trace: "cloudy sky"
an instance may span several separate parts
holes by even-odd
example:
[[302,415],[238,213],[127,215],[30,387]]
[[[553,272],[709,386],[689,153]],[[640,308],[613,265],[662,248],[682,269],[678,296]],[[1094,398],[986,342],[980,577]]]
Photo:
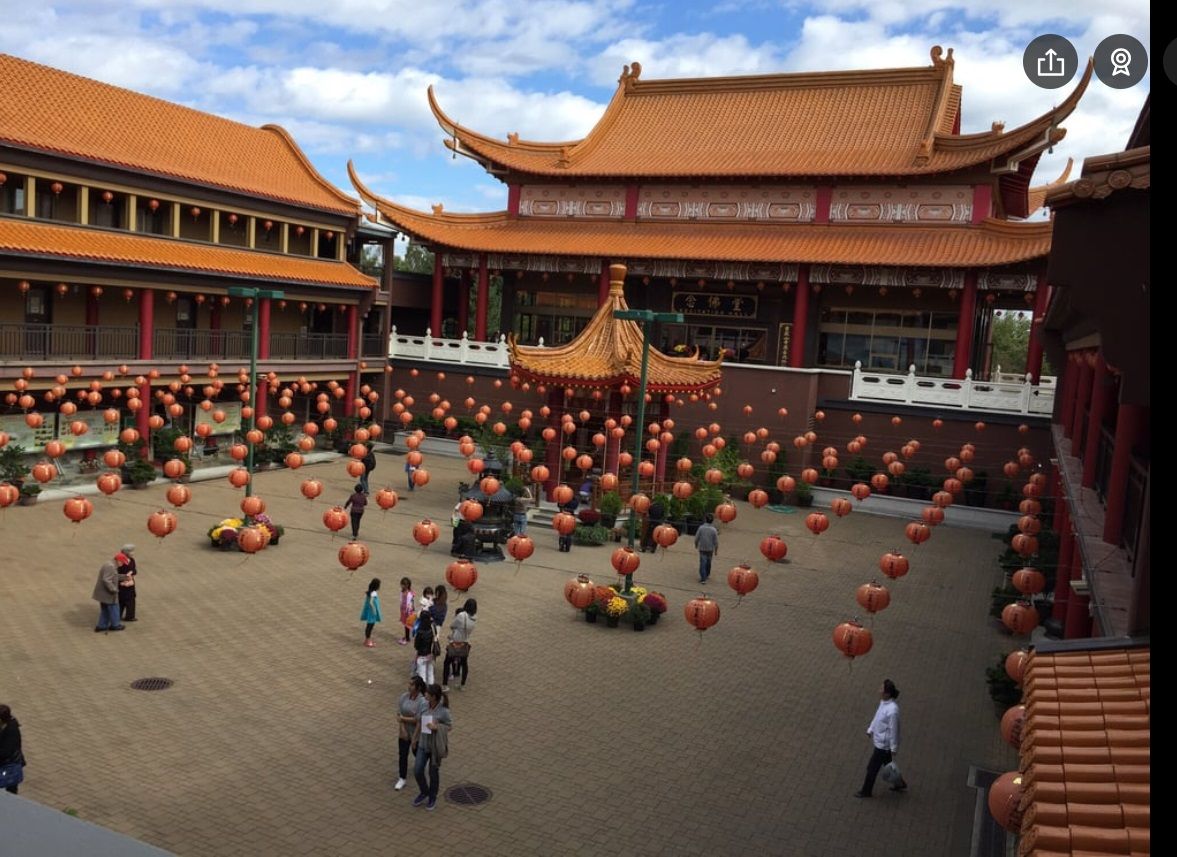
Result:
[[[377,191],[420,209],[441,201],[449,211],[494,210],[505,207],[506,189],[469,159],[452,160],[426,102],[426,87],[433,83],[443,108],[460,123],[497,137],[516,130],[524,139],[561,140],[583,137],[604,110],[624,63],[640,60],[645,78],[927,65],[931,44],[955,48],[956,80],[964,86],[963,131],[980,131],[1001,120],[1010,128],[1048,109],[1066,90],[1047,91],[1033,86],[1022,73],[1021,54],[1033,36],[1051,32],[1068,37],[1085,58],[1107,34],[1128,33],[1150,46],[1149,6],[1145,0],[732,0],[714,3],[679,0],[245,0],[0,0],[6,52],[253,124],[278,123],[288,128],[325,176],[350,191],[344,168],[349,157]],[[1134,90],[1114,91],[1095,81],[1069,122],[1067,139],[1042,161],[1035,180],[1053,179],[1067,160],[1122,148],[1150,85],[1148,78]]]

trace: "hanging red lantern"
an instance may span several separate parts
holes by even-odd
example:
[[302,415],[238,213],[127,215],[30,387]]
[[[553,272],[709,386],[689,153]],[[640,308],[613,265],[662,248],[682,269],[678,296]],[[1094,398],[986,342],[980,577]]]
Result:
[[1028,635],[1037,627],[1040,621],[1040,616],[1037,610],[1028,602],[1021,601],[1007,605],[1003,610],[1001,616],[1003,624],[1013,633],[1017,635]]
[[786,557],[788,550],[787,543],[776,534],[765,537],[760,543],[759,548],[763,556],[770,562],[778,562]]
[[917,546],[928,540],[931,534],[931,530],[929,526],[922,522],[909,522],[905,528],[905,535],[913,544]]
[[860,502],[866,499],[870,496],[871,492],[870,486],[865,483],[860,482],[853,485],[851,489],[852,495]]
[[733,503],[726,501],[719,504],[715,507],[714,514],[717,519],[725,524],[729,523],[737,517],[737,508]]
[[668,524],[661,524],[655,527],[653,534],[654,541],[665,550],[672,546],[678,540],[678,533],[676,529]]
[[18,501],[20,497],[20,491],[14,486],[8,483],[0,483],[0,509],[6,508],[12,505]]
[[1015,572],[1011,578],[1011,583],[1018,592],[1024,595],[1034,595],[1042,592],[1045,587],[1046,579],[1042,572],[1037,569],[1029,567],[1024,567]]
[[104,473],[97,478],[96,482],[97,486],[102,493],[108,496],[112,495],[120,489],[122,485],[122,481],[120,475],[116,473]]
[[829,528],[829,518],[823,513],[815,512],[809,514],[805,520],[806,527],[816,536],[818,536]]
[[49,462],[38,462],[32,466],[31,473],[36,481],[43,484],[49,482],[55,477],[57,472],[55,465]]
[[859,586],[856,592],[856,599],[863,609],[872,614],[879,612],[886,608],[890,602],[890,593],[886,588],[874,581]]
[[185,475],[187,469],[183,460],[176,458],[165,462],[162,469],[164,473],[168,478],[177,479]]
[[264,513],[266,506],[264,502],[260,497],[254,495],[243,498],[240,504],[240,507],[244,515],[251,518]]
[[720,607],[713,599],[703,596],[689,600],[684,609],[685,620],[701,633],[716,624],[720,617]]
[[63,512],[68,519],[76,524],[89,517],[93,512],[93,504],[89,499],[82,497],[74,497],[66,500],[63,507]]
[[169,487],[166,495],[169,502],[176,507],[181,507],[191,500],[191,490],[186,486],[177,484]]
[[1039,546],[1038,539],[1034,536],[1018,533],[1011,539],[1011,548],[1022,557],[1028,557],[1038,553]]
[[[333,533],[342,530],[348,523],[348,513],[342,506],[333,506],[324,512],[322,517],[323,525]],[[308,496],[308,499],[314,499],[307,495],[307,483],[303,483],[303,490],[304,496]],[[308,480],[308,482],[317,482],[317,480]]]
[[148,516],[148,528],[150,532],[159,538],[164,538],[176,529],[178,522],[176,516],[172,513],[162,509]]
[[769,498],[767,492],[760,489],[755,489],[749,492],[748,499],[749,504],[758,510],[768,504]]
[[1027,667],[1030,655],[1028,651],[1019,649],[1009,653],[1005,660],[1004,667],[1006,672],[1009,677],[1018,687],[1022,687],[1025,668]]
[[552,524],[553,528],[562,536],[569,536],[576,530],[576,519],[572,514],[565,512],[559,512],[553,517]]
[[636,572],[640,564],[640,559],[631,547],[619,547],[613,553],[611,557],[611,563],[619,575],[628,576]]
[[445,573],[446,581],[455,589],[460,592],[465,593],[477,582],[478,574],[476,567],[469,559],[460,558],[447,565]]
[[1040,515],[1042,510],[1041,502],[1032,498],[1026,498],[1019,502],[1018,508],[1020,513],[1024,515]]
[[535,547],[533,540],[529,536],[523,535],[514,535],[507,539],[506,549],[509,555],[518,562],[522,562],[528,558],[534,553]]
[[873,645],[873,637],[870,631],[862,626],[859,622],[852,620],[839,624],[833,631],[833,641],[836,647],[849,659],[864,655],[870,651]]
[[837,497],[831,503],[831,509],[836,516],[843,517],[849,514],[852,510],[852,505],[850,501],[842,497]]
[[387,488],[382,488],[375,493],[374,498],[377,504],[382,510],[387,511],[395,507],[398,501],[398,496],[395,491]]
[[727,583],[739,596],[738,603],[742,600],[743,596],[755,590],[759,584],[758,573],[746,564],[741,564],[729,570],[727,577]]
[[651,504],[650,498],[646,495],[640,492],[632,495],[629,501],[630,508],[637,514],[642,515],[646,514]]
[[308,479],[301,482],[300,490],[303,496],[312,501],[322,493],[323,489],[323,485],[318,479]]
[[886,490],[889,484],[889,478],[887,474],[883,473],[877,473],[871,476],[870,482],[875,491],[882,492]]
[[416,487],[423,487],[428,484],[430,477],[429,472],[423,468],[418,468],[412,475],[413,482]]
[[339,548],[338,557],[340,564],[351,572],[353,572],[367,563],[370,557],[370,550],[366,545],[357,541],[351,541]]
[[567,581],[564,587],[564,595],[567,601],[576,609],[584,609],[594,602],[595,595],[593,583],[587,575],[581,574],[576,577]]
[[485,510],[483,506],[480,502],[473,500],[464,500],[459,505],[458,512],[460,517],[470,523],[474,523],[482,518]]
[[1017,525],[1020,532],[1026,535],[1035,536],[1041,532],[1042,527],[1042,523],[1037,517],[1029,515],[1024,515],[1018,519]]
[[945,515],[942,507],[936,505],[932,505],[921,509],[921,518],[924,523],[931,527],[936,526],[943,522]]
[[1009,708],[1001,718],[1000,730],[1003,738],[1009,745],[1016,749],[1020,748],[1026,714],[1026,707],[1023,703]]
[[907,574],[909,570],[909,560],[897,551],[892,551],[883,555],[879,564],[881,570],[889,579],[897,579]]
[[435,523],[428,519],[424,519],[413,526],[412,533],[414,540],[424,548],[426,548],[438,539],[439,533],[439,529]]
[[991,816],[1009,833],[1018,834],[1022,825],[1023,813],[1021,806],[1024,790],[1023,775],[1017,771],[1011,771],[1000,776],[990,784],[988,794],[988,805]]
[[531,469],[530,475],[533,482],[538,483],[545,483],[550,477],[550,471],[545,465],[537,465]]

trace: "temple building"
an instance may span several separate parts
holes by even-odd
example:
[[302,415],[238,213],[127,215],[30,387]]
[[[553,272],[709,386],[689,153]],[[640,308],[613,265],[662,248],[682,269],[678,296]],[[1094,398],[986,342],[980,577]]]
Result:
[[[512,332],[520,344],[562,345],[576,336],[608,298],[608,264],[628,265],[627,295],[632,306],[684,313],[684,324],[664,326],[655,345],[669,352],[693,350],[737,364],[879,371],[958,379],[989,376],[989,325],[996,309],[1045,311],[1045,276],[1052,226],[1047,219],[1030,220],[1048,188],[1029,185],[1040,156],[1066,133],[1060,125],[1078,104],[1093,71],[1088,66],[1074,90],[1055,107],[1017,128],[961,134],[962,87],[953,80],[953,53],[936,46],[926,67],[669,80],[645,80],[638,62],[625,67],[614,96],[597,124],[583,139],[551,143],[492,138],[454,122],[429,90],[429,102],[453,152],[472,158],[508,186],[507,210],[479,215],[416,211],[373,194],[352,169],[353,186],[385,223],[436,253],[430,331],[436,337],[470,329],[473,340],[496,339],[487,318],[490,277],[503,277],[500,333]],[[1034,329],[1027,368],[1036,381],[1043,363],[1039,328]],[[457,290],[458,318],[444,317],[446,298]],[[473,324],[464,311],[470,289],[477,293]]]

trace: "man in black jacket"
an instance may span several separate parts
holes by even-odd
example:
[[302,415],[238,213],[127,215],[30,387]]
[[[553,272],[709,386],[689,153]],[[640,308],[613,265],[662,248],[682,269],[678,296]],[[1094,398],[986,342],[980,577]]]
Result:
[[641,546],[642,552],[656,552],[657,547],[654,541],[653,530],[665,520],[665,508],[660,499],[655,498],[647,511],[645,531],[643,535]]
[[360,483],[363,489],[363,493],[369,494],[369,479],[370,473],[376,468],[376,462],[372,448],[368,445],[367,453],[361,460],[364,466],[364,472],[360,479]]

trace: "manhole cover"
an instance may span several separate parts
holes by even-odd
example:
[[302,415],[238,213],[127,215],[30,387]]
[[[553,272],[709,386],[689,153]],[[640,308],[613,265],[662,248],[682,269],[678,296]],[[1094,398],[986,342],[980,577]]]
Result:
[[446,790],[445,795],[448,802],[463,806],[478,806],[491,800],[492,794],[488,788],[474,783],[464,783],[453,786]]
[[156,691],[168,689],[174,684],[173,680],[166,678],[152,677],[154,678],[144,678],[133,681],[130,686],[134,689],[145,691]]

